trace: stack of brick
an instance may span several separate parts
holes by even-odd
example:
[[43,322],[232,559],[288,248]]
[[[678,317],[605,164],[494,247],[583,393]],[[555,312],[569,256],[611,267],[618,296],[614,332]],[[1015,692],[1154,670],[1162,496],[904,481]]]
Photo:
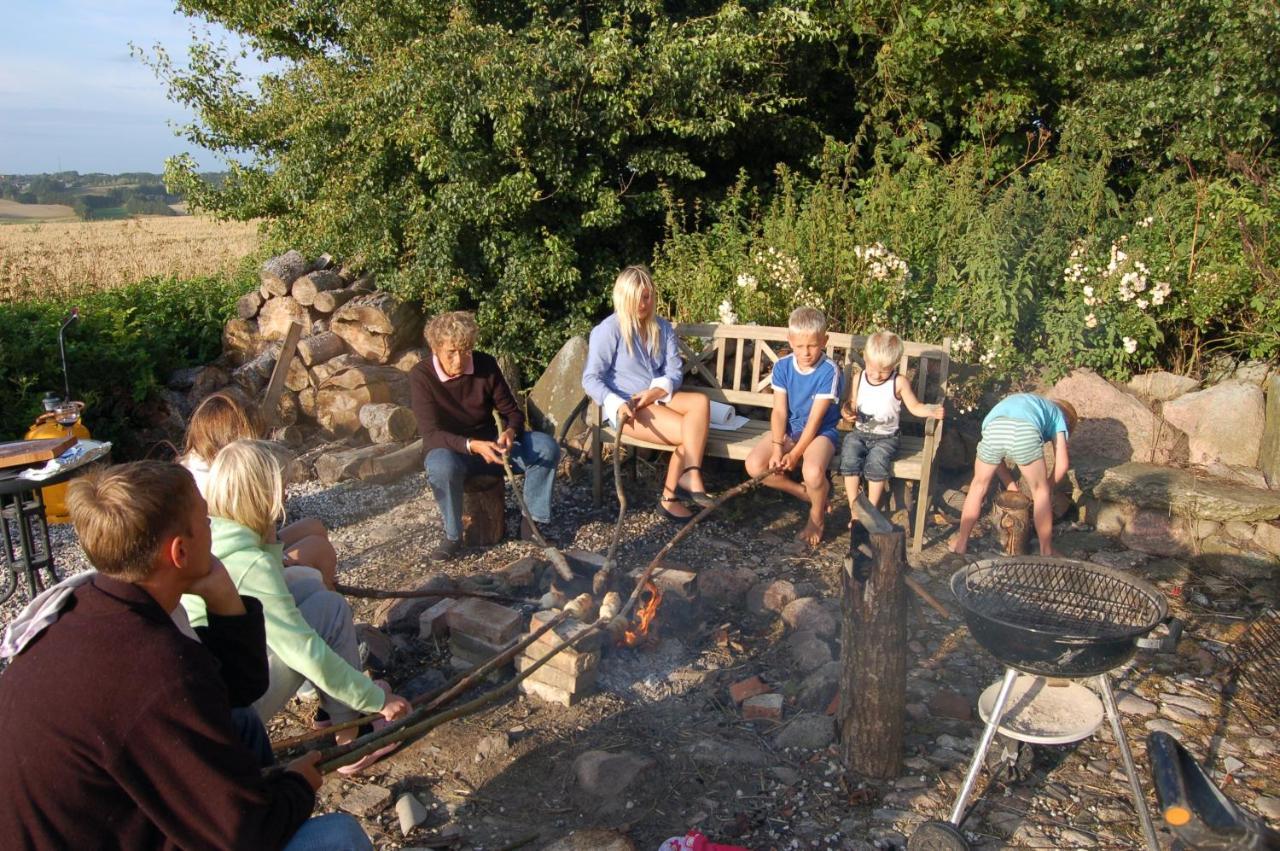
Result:
[[[562,650],[521,682],[520,687],[524,693],[552,703],[570,707],[594,691],[598,672],[600,634],[596,633],[586,638],[576,646]],[[577,620],[568,619],[528,646],[516,660],[518,670],[523,672],[560,643],[574,638],[588,627]],[[547,623],[556,613],[552,611],[546,610],[533,614],[530,630],[535,631]]]
[[450,632],[451,663],[455,669],[466,671],[485,663],[498,654],[512,647],[518,640],[522,618],[519,612],[488,601],[476,598],[459,599],[444,612],[444,621]]

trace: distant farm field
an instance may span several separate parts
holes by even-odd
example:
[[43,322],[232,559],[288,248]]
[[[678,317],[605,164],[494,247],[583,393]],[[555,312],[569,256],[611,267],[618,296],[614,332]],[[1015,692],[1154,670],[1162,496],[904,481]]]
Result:
[[0,199],[0,223],[7,222],[55,221],[63,220],[70,221],[77,221],[74,210],[69,206],[61,204],[26,204],[6,199]]
[[80,293],[110,288],[155,276],[185,278],[234,272],[241,260],[259,246],[256,223],[218,222],[198,216],[181,216],[83,222],[0,223],[0,302],[75,296]]

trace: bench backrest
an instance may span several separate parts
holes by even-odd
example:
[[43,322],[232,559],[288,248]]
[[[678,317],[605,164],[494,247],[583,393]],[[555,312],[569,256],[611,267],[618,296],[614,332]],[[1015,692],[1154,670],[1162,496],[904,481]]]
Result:
[[[771,408],[774,402],[769,382],[773,366],[785,354],[787,333],[786,327],[709,324],[679,324],[676,330],[689,382],[685,389],[697,390],[723,403]],[[939,345],[905,341],[900,371],[911,377],[917,397],[926,402],[939,403],[945,395],[949,369],[950,340],[946,339]],[[830,332],[825,353],[844,371],[846,399],[854,364],[861,366],[866,336]],[[916,420],[904,407],[902,415],[904,421]]]

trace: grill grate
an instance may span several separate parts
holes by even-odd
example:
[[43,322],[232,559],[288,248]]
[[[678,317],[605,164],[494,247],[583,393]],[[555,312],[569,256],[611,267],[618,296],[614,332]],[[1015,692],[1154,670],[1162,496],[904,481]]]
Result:
[[1106,567],[1068,559],[1031,556],[1027,557],[994,559],[973,564],[957,573],[951,585],[961,604],[971,611],[997,622],[1068,638],[1095,639],[1121,638],[1147,632],[1164,617],[1165,609],[1157,593],[1144,583]]
[[1273,719],[1280,715],[1276,708],[1280,701],[1280,610],[1270,609],[1251,622],[1243,635],[1231,648],[1230,653],[1243,690],[1266,718]]

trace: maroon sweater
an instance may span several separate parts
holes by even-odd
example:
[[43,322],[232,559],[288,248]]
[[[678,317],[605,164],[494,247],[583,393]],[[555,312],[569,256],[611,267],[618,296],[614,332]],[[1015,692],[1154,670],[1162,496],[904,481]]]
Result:
[[257,645],[265,663],[265,634],[258,606],[246,616],[210,618],[210,633],[229,633],[206,646],[181,634],[156,601],[139,587],[101,576],[75,590],[70,609],[13,660],[0,681],[0,849],[271,849],[282,848],[311,813],[315,797],[304,777],[289,771],[265,777],[231,725],[229,701],[214,651]]
[[494,358],[490,355],[477,351],[472,353],[474,372],[470,375],[462,375],[447,382],[440,381],[430,354],[412,369],[409,376],[412,406],[425,449],[446,448],[466,454],[466,440],[494,440],[499,435],[491,413],[496,409],[518,438],[524,430],[524,417]]

